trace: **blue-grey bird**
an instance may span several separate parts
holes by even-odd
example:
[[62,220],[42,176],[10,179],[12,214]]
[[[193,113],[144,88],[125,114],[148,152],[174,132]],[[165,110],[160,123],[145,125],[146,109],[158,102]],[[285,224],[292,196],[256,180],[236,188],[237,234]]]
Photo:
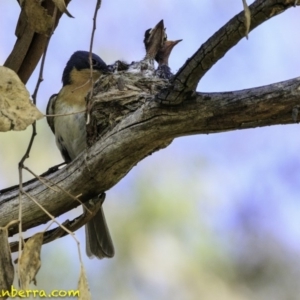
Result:
[[[51,96],[48,103],[47,110],[47,115],[64,114],[72,113],[81,111],[80,113],[54,117],[47,117],[47,121],[56,138],[56,143],[66,163],[68,163],[75,159],[78,155],[86,149],[86,122],[85,113],[86,105],[85,98],[92,86],[90,67],[89,52],[85,51],[76,51],[70,58],[63,72],[62,80],[63,86],[59,93]],[[89,257],[96,257],[101,258],[114,256],[114,249],[107,225],[102,206],[93,219],[86,224],[86,250]],[[109,68],[101,58],[95,54],[92,54],[93,76],[93,81],[97,80],[102,73],[109,72]]]

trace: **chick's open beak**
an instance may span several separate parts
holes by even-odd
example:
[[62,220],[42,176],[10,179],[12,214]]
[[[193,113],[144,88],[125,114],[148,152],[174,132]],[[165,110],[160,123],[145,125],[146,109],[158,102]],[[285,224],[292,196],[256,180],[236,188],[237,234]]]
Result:
[[166,38],[165,32],[164,23],[162,19],[155,27],[146,31],[145,36],[144,42],[146,49],[146,57],[154,59],[159,50],[163,45],[165,41],[165,36]]
[[164,65],[168,65],[168,60],[171,52],[175,45],[176,45],[183,40],[181,38],[180,40],[170,41],[165,41],[163,45],[159,50],[156,56],[155,55],[155,60],[157,61],[159,65],[166,64]]

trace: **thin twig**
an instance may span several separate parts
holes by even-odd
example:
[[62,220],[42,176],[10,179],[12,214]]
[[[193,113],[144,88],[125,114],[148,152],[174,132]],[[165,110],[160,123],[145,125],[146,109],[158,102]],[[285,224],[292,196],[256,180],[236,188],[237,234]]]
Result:
[[[91,78],[89,78],[85,83],[80,86],[77,87],[72,90],[72,92],[76,91],[76,90],[80,89],[85,86],[91,82]],[[93,80],[92,83],[93,85]]]
[[82,110],[75,112],[60,114],[45,114],[44,117],[56,117],[65,116],[77,114],[82,113],[86,111],[86,109]]
[[[55,224],[54,220],[51,220],[49,224],[48,224],[44,230],[44,233],[49,231],[48,230],[52,225],[54,222]],[[59,228],[61,228],[60,226]],[[43,243],[44,245],[44,242]]]
[[36,106],[36,101],[37,95],[40,85],[44,79],[43,78],[43,73],[44,67],[46,56],[47,51],[50,39],[50,37],[49,37],[45,47],[45,49],[44,53],[42,57],[40,70],[39,73],[37,84],[36,84],[34,92],[32,96],[33,102]]
[[23,168],[24,169],[26,170],[35,177],[48,188],[54,191],[54,192],[58,192],[58,190],[53,188],[53,187],[49,185],[44,181],[43,181],[42,177],[39,177],[41,176],[35,174],[34,172],[24,165]]
[[59,189],[65,193],[70,197],[81,204],[90,214],[92,212],[87,208],[85,204],[79,200],[79,197],[83,196],[82,195],[82,193],[76,196],[74,196],[66,190],[61,187],[47,178],[44,178],[41,180],[45,180],[49,182],[53,185],[54,185]]
[[[21,159],[18,165],[19,181],[19,217],[18,215],[19,221],[19,242],[18,265],[18,278],[20,278],[20,262],[22,247],[22,243],[23,239],[22,234],[22,198],[21,196],[24,191],[23,190],[23,179],[22,172],[24,165],[25,160],[28,158],[36,135],[37,135],[36,128],[36,123],[35,121],[32,125],[32,133],[27,149],[25,153]],[[41,63],[38,79],[34,92],[32,96],[33,102],[35,106],[36,104],[37,94],[41,83],[43,80],[43,73],[46,56],[47,51],[49,43],[55,27],[55,21],[57,12],[57,8],[55,7],[53,15],[53,26],[50,34],[47,40],[44,51]]]
[[[62,188],[57,184],[50,180],[46,178],[44,178],[34,173],[34,172],[24,165],[23,168],[24,169],[26,170],[39,180],[40,182],[50,189],[56,192],[58,192],[58,190],[57,190],[52,187],[53,186],[57,187],[57,188],[65,193],[70,197],[81,204],[91,215],[93,213],[88,209],[84,203],[79,200],[79,197],[83,195],[81,194],[74,196],[70,193],[64,189]],[[51,186],[50,185],[45,182],[48,181],[52,186]]]
[[71,231],[70,231],[66,228],[65,228],[56,220],[54,216],[47,211],[41,204],[37,202],[35,198],[33,197],[28,193],[24,191],[22,193],[25,195],[37,205],[48,217],[49,215],[49,218],[59,226],[63,228],[67,232],[71,235],[72,234]]
[[19,220],[13,220],[9,222],[4,228],[8,230],[8,228],[14,225],[19,223]]
[[[93,81],[93,73],[92,54],[94,38],[95,33],[96,29],[97,15],[99,10],[101,6],[102,0],[97,0],[94,12],[93,21],[93,26],[91,36],[89,54],[90,70],[90,74],[91,86],[92,84],[91,90],[89,94],[89,98],[88,100],[92,100],[91,99],[93,95],[94,82]],[[87,119],[86,124],[89,124],[90,120],[90,109],[91,109],[89,105],[90,101],[89,101],[88,101],[87,110]]]
[[[97,0],[97,1],[94,13],[93,20],[93,27],[91,36],[90,47],[90,63],[92,67],[92,54],[91,56],[93,46],[94,36],[96,29],[96,27],[97,15],[102,3],[102,0]],[[91,76],[92,74],[93,69],[91,67]]]
[[[35,203],[45,214],[49,216],[50,220],[51,218],[52,222],[54,222],[60,227],[66,231],[67,233],[73,237],[77,244],[79,255],[80,261],[82,264],[82,258],[80,248],[80,243],[77,239],[75,235],[75,234],[62,224],[58,222],[54,216],[52,215],[41,205],[28,193],[24,191],[22,193],[25,195]],[[20,245],[19,246],[20,248]]]
[[[93,213],[89,214],[86,211],[81,215],[72,220],[67,220],[62,223],[62,225],[66,227],[71,231],[73,232],[77,230],[83,226],[88,222],[94,217],[101,207],[102,203],[102,199],[98,198],[96,203],[94,202],[88,202],[87,204],[89,208],[89,210]],[[44,231],[44,235],[43,244],[49,243],[50,242],[58,238],[64,237],[68,234],[63,228],[59,226],[55,228],[47,230],[54,222],[55,221],[51,221]],[[18,249],[18,242],[11,242],[10,245],[11,252],[16,252]],[[30,237],[24,239],[25,244]],[[94,201],[95,199],[91,200]],[[11,223],[14,221],[10,222]]]

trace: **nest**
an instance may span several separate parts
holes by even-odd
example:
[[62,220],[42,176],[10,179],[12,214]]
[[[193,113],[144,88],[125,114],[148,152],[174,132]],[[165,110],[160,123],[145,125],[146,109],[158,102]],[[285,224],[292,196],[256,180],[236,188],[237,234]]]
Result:
[[142,72],[134,73],[125,71],[123,72],[118,72],[115,74],[102,74],[94,86],[92,98],[89,94],[87,97],[87,105],[89,113],[89,121],[87,125],[87,143],[89,147],[95,143],[98,140],[107,132],[128,115],[133,113],[147,101],[153,101],[157,93],[169,85],[169,81],[152,76],[145,77]]

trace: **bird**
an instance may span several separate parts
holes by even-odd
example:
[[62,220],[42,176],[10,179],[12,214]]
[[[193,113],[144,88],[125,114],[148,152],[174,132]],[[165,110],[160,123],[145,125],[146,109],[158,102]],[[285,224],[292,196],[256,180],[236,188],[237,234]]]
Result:
[[145,31],[144,38],[143,42],[145,46],[146,54],[145,59],[154,59],[157,54],[159,50],[164,44],[167,38],[164,26],[164,22],[162,19],[161,21],[157,23],[157,25],[153,28],[148,29]]
[[181,40],[170,41],[172,40],[167,40],[165,41],[163,46],[160,48],[155,57],[156,62],[158,63],[158,67],[155,71],[155,75],[160,78],[169,80],[173,77],[173,73],[172,73],[168,63],[169,57],[174,46],[183,40],[179,39]]
[[[47,106],[47,115],[54,115],[69,114],[63,116],[48,116],[47,121],[55,137],[57,145],[65,162],[69,163],[87,148],[86,140],[86,123],[85,112],[86,106],[85,97],[92,87],[92,82],[98,79],[101,74],[110,72],[109,68],[103,60],[97,55],[93,53],[91,55],[92,71],[93,80],[91,80],[90,59],[90,52],[86,51],[76,51],[70,58],[63,71],[62,80],[63,85],[59,93],[51,96]],[[89,257],[96,257],[100,259],[114,256],[114,247],[106,222],[102,206],[94,217],[86,224],[86,252]]]
[[155,57],[159,50],[163,45],[166,39],[166,35],[164,25],[164,21],[162,20],[157,23],[155,27],[147,29],[144,34],[143,42],[145,47],[146,53],[144,58],[140,61],[135,61],[129,64],[124,61],[118,60],[113,64],[108,66],[112,72],[121,71],[126,71],[132,73],[138,73],[142,72],[145,77],[149,76],[153,76],[155,70],[154,65],[154,61]]
[[142,73],[144,77],[153,76],[155,71],[154,64],[154,60],[157,53],[161,47],[162,47],[166,37],[164,25],[164,21],[162,20],[157,23],[155,27],[145,30],[143,42],[145,47],[146,53],[144,58],[140,61],[132,62],[131,64],[127,64],[118,60],[115,64],[117,66],[113,69],[120,71],[123,70],[127,71],[131,73]]

